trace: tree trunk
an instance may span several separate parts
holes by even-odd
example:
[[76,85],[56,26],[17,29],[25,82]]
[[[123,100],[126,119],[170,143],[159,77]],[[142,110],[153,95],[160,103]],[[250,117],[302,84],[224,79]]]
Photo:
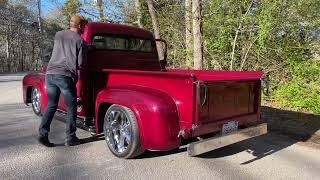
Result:
[[19,38],[17,40],[17,53],[18,57],[17,58],[17,71],[22,71],[22,67],[23,53],[22,51],[23,47],[22,49],[23,43],[22,38],[21,34],[22,36],[21,30],[22,32],[21,26],[18,27],[18,31],[17,33]]
[[249,53],[253,45],[256,41],[258,38],[258,37],[253,40],[255,41],[252,41],[247,49],[245,54],[243,58],[242,59],[241,64],[239,70],[242,71],[244,67],[244,65],[247,59]]
[[25,68],[24,67],[24,60],[26,56],[25,55],[25,54],[21,48],[22,57],[21,62],[21,71],[23,72]]
[[11,22],[9,26],[8,24],[6,38],[6,59],[7,71],[10,72],[11,70],[11,52],[10,52],[12,48],[11,45],[12,36],[11,32],[12,34],[11,29]]
[[26,56],[25,57],[25,52],[24,51],[25,47],[24,46],[26,42],[22,39],[18,40],[21,42],[19,42],[20,50],[20,60],[21,58],[20,62],[20,66],[22,67],[20,69],[23,73],[24,69],[24,60]]
[[[156,13],[154,8],[154,4],[153,0],[147,0],[148,7],[152,22],[154,33],[156,39],[160,39],[160,33],[159,26],[157,20]],[[157,48],[159,60],[163,60],[164,58],[164,53],[162,47],[162,45],[161,44],[157,44]]]
[[236,32],[233,43],[232,51],[231,55],[230,68],[228,69],[233,70],[234,57],[235,53],[235,49],[238,36],[241,26],[241,24],[240,24],[237,30],[236,31]]
[[185,33],[186,42],[185,40],[187,54],[186,59],[186,63],[187,67],[192,67],[192,52],[193,48],[192,39],[192,0],[185,0],[185,31],[186,35]]
[[8,34],[7,36],[6,51],[6,57],[7,71],[10,71],[10,64],[9,66],[10,62],[10,43],[8,35],[9,36]]
[[138,27],[143,28],[142,21],[141,23],[142,17],[141,8],[140,1],[139,0],[135,0],[135,8],[137,15],[137,21]]
[[[33,41],[31,41],[32,50],[31,53],[31,62],[29,66],[29,71],[30,69],[35,70],[33,69],[37,70],[38,63],[37,65],[37,62],[34,69],[35,52],[35,45]],[[30,67],[31,64],[31,69]]]
[[104,0],[97,0],[97,4],[99,12],[99,18],[101,22],[104,22],[106,20],[104,16],[103,1]]
[[202,69],[203,67],[203,50],[202,31],[202,27],[201,29],[202,23],[201,11],[202,9],[202,0],[194,0],[192,5],[193,21],[193,38],[194,44],[193,51],[194,69]]
[[6,40],[6,59],[9,60],[10,56],[9,48],[10,46],[10,41],[9,43],[10,39],[9,41],[9,36],[7,33],[6,37],[7,35]]

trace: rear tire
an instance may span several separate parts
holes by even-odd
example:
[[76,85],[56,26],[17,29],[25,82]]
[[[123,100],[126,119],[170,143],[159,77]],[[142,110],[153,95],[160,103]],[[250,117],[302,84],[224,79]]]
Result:
[[109,149],[114,155],[120,158],[133,158],[143,153],[144,151],[140,143],[140,136],[139,129],[136,118],[132,110],[124,106],[118,105],[111,105],[105,114],[104,121],[104,133],[106,142]]
[[34,112],[37,116],[41,116],[41,94],[39,90],[37,88],[33,87],[32,86],[31,95],[31,100],[32,108]]

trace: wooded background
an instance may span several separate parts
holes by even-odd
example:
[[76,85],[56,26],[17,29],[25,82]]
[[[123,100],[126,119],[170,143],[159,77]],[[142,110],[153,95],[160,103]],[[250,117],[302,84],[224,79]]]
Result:
[[[50,49],[55,32],[67,27],[69,17],[74,14],[81,14],[93,21],[103,21],[127,24],[140,27],[154,32],[156,38],[162,38],[168,42],[168,60],[170,68],[197,69],[250,70],[261,70],[270,75],[271,96],[264,98],[265,102],[271,103],[276,106],[320,113],[320,0],[45,0],[0,0],[0,72],[34,71],[40,69],[43,61],[47,61],[50,57]],[[49,3],[52,7],[49,11],[46,7]],[[159,45],[158,51],[163,50]]]

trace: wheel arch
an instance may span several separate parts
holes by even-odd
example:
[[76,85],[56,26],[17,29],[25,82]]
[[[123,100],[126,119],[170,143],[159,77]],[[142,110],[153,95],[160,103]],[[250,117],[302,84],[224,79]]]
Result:
[[[107,110],[108,110],[111,105],[114,105],[111,103],[106,102],[102,102],[99,104],[98,113],[98,117],[97,115],[98,120],[96,120],[96,124],[98,125],[96,128],[96,132],[100,133],[103,131],[104,119],[105,114]],[[98,131],[99,129],[99,132]]]
[[43,113],[47,105],[47,96],[45,84],[45,74],[41,73],[32,73],[25,76],[24,77],[22,81],[23,89],[23,95],[24,103],[26,104],[31,103],[31,92],[32,88],[36,88],[40,91],[41,95],[41,110]]
[[108,108],[113,104],[118,104],[130,108],[136,117],[140,132],[141,144],[144,149],[155,150],[168,150],[176,148],[180,145],[180,138],[178,138],[178,133],[180,129],[178,110],[174,101],[169,95],[158,90],[142,87],[127,87],[123,88],[117,88],[104,90],[99,93],[96,100],[96,124],[98,124],[96,131],[98,132],[102,132],[104,114]]
[[33,86],[27,86],[26,89],[26,103],[31,103],[31,94]]

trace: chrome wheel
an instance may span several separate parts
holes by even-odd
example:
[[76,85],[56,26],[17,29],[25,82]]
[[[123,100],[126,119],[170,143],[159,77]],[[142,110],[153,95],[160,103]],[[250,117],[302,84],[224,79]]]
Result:
[[125,113],[120,110],[111,110],[109,114],[107,114],[105,121],[105,132],[106,140],[111,150],[117,153],[125,153],[131,145],[132,139],[131,133],[132,133],[131,129],[131,125],[130,121]]
[[140,131],[137,120],[133,111],[129,108],[121,105],[113,104],[108,109],[105,114],[104,119],[104,133],[107,145],[110,151],[116,156],[120,158],[133,158],[138,156],[144,152],[144,148],[140,145]]
[[31,97],[32,106],[35,113],[35,114],[39,115],[41,112],[41,95],[39,90],[35,88],[32,88]]

